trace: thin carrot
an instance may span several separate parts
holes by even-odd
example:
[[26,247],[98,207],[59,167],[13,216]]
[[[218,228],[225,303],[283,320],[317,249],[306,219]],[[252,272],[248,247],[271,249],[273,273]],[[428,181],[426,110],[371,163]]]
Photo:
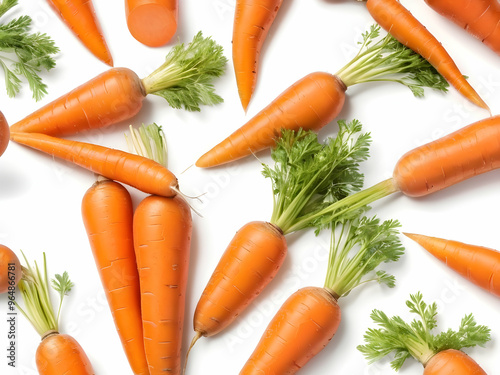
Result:
[[431,332],[437,325],[437,303],[428,305],[423,301],[422,293],[418,293],[410,297],[406,304],[412,313],[418,314],[419,320],[415,319],[409,324],[398,316],[389,318],[385,313],[379,310],[373,310],[371,317],[380,328],[368,330],[364,336],[366,344],[357,347],[371,363],[383,358],[392,352],[396,354],[394,359],[391,363],[391,367],[396,371],[402,367],[407,358],[412,357],[421,363],[424,367],[423,375],[442,375],[446,374],[463,375],[486,375],[486,373],[475,361],[460,350],[467,347],[482,346],[490,340],[490,328],[477,324],[472,314],[466,315],[462,320],[458,331],[448,330],[436,335]]
[[47,0],[54,10],[77,37],[97,58],[108,65],[113,66],[113,60],[105,40],[100,26],[96,16],[92,0]]
[[178,0],[125,0],[125,8],[127,24],[129,30],[132,36],[141,43],[151,47],[159,47],[169,42],[174,35],[177,29],[178,19]]
[[9,126],[2,112],[0,110],[0,156],[4,153],[8,145],[10,136],[10,131]]
[[238,91],[243,108],[246,111],[252,95],[255,89],[260,59],[260,53],[268,32],[281,6],[283,0],[237,0],[234,19],[232,46],[233,63],[235,72]]
[[439,41],[397,0],[366,0],[366,5],[368,10],[377,23],[384,29],[392,34],[396,39],[422,56],[430,62],[442,76],[466,98],[477,106],[489,110],[487,105],[467,81],[462,74],[451,57]]
[[0,294],[12,292],[13,297],[15,288],[22,276],[22,270],[21,265],[18,258],[14,252],[6,246],[0,244]]
[[500,54],[500,3],[496,0],[477,0],[473,1],[465,0],[424,0],[428,5],[437,12],[455,23],[461,27],[481,41],[487,46],[498,54]]
[[12,132],[32,132],[50,135],[67,135],[90,129],[101,128],[130,118],[140,111],[144,98],[149,94],[162,96],[172,108],[184,108],[190,111],[200,111],[200,105],[213,105],[222,102],[222,98],[215,93],[211,80],[223,74],[226,60],[222,53],[222,48],[209,37],[205,38],[200,31],[189,45],[180,44],[172,48],[166,58],[165,63],[147,77],[141,80],[134,72],[125,68],[115,68],[107,71],[43,107],[10,127]]
[[35,133],[21,133],[11,132],[11,140],[51,155],[71,162],[105,177],[109,179],[118,181],[134,187],[147,193],[168,196],[175,196],[178,192],[177,178],[165,167],[147,158],[121,151],[87,143],[62,139]]
[[417,234],[403,233],[408,237],[415,241],[438,259],[467,279],[480,287],[497,296],[500,296],[500,252],[495,250],[483,247],[467,244],[461,242],[432,237]]
[[334,75],[323,72],[311,73],[294,84],[278,96],[274,101],[232,134],[197,160],[196,166],[206,168],[229,162],[273,146],[282,129],[297,130],[301,128],[307,130],[319,130],[333,120],[343,108],[346,88],[359,83],[378,81],[394,81],[408,86],[417,97],[423,96],[423,87],[429,87],[446,92],[447,83],[424,58],[399,43],[389,34],[379,40],[380,27],[373,25],[371,29],[363,34],[363,42],[359,52],[354,58]]
[[94,257],[119,337],[133,372],[137,375],[149,375],[144,348],[141,312],[139,278],[133,243],[133,230],[132,226],[133,214],[132,200],[127,190],[119,183],[109,180],[98,180],[85,194],[82,201],[82,216]]

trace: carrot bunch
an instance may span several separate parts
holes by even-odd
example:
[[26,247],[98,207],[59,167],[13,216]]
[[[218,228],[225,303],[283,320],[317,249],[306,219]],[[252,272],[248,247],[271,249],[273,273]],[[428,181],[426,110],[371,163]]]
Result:
[[448,330],[437,335],[432,334],[433,329],[437,327],[437,303],[427,305],[423,300],[422,294],[419,292],[414,295],[410,295],[410,299],[406,303],[412,313],[417,314],[419,318],[414,320],[409,324],[398,316],[389,318],[385,313],[379,310],[373,310],[371,317],[380,328],[368,330],[364,336],[366,344],[358,347],[370,363],[374,362],[394,352],[395,356],[391,364],[392,368],[398,371],[409,357],[413,357],[424,366],[423,375],[453,374],[458,375],[486,375],[485,371],[470,357],[459,349],[481,345],[482,346],[490,340],[490,329],[482,325],[477,325],[472,314],[466,315],[462,320],[458,331]]
[[339,298],[346,296],[355,288],[369,281],[377,281],[391,287],[395,285],[394,277],[381,270],[375,271],[380,264],[398,260],[404,252],[397,235],[397,228],[401,225],[396,221],[388,220],[381,223],[379,219],[362,217],[346,220],[342,220],[337,229],[333,229],[326,281],[324,287],[303,287],[287,299],[269,324],[256,348],[242,369],[239,375],[260,374],[293,374],[297,372],[329,343],[338,329],[341,319],[341,310],[338,304]]

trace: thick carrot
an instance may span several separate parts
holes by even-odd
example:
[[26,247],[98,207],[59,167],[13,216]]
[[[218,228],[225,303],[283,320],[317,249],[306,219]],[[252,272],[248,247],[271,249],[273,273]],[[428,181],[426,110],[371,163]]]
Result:
[[113,61],[102,32],[101,28],[97,20],[92,0],[47,0],[55,11],[71,30],[90,51],[100,60],[108,65],[113,66]]
[[405,233],[405,235],[415,241],[430,253],[451,268],[470,281],[491,293],[500,297],[500,252],[495,250],[483,247],[471,245],[455,241],[448,240],[416,234]]
[[21,265],[17,256],[11,249],[6,246],[0,244],[0,294],[7,293],[5,292],[11,291],[13,292],[16,286],[20,280],[22,276],[22,270]]
[[481,107],[490,110],[487,105],[462,75],[455,63],[443,46],[398,0],[366,0],[366,5],[368,10],[377,23],[394,36],[399,41],[428,60],[445,79],[453,86],[466,98],[473,103]]
[[158,47],[167,43],[173,36],[177,30],[178,16],[178,0],[125,0],[125,4],[126,16],[128,28],[131,34],[135,39],[144,44],[151,47]]
[[133,242],[133,210],[131,197],[127,190],[120,184],[110,180],[102,180],[95,183],[84,195],[82,203],[82,216],[92,250],[116,328],[134,375],[145,375],[149,374],[144,348],[141,311],[139,278]]
[[10,131],[8,124],[2,112],[0,110],[0,156],[4,153],[9,143]]
[[486,373],[473,359],[463,352],[458,350],[450,349],[449,350],[445,350],[438,353],[429,361],[425,367],[423,374],[426,375],[444,375],[448,374],[459,375],[486,375]]
[[11,132],[11,140],[54,156],[71,162],[105,177],[114,180],[127,184],[147,193],[165,196],[175,196],[178,187],[177,178],[165,167],[147,158],[121,151],[87,143],[62,139],[35,133],[23,133]]
[[151,375],[164,374],[181,374],[181,351],[187,281],[192,224],[190,209],[186,202],[179,197],[169,198],[154,196],[149,196],[140,203],[135,212],[133,228],[134,244],[139,272],[141,295],[142,315],[145,351]]
[[232,49],[233,62],[240,99],[245,112],[255,89],[259,67],[261,49],[270,28],[281,5],[283,0],[237,0],[236,5],[233,30]]
[[455,23],[480,40],[491,49],[500,55],[500,3],[496,0],[476,0],[472,1],[468,0],[424,0],[428,5],[437,12]]

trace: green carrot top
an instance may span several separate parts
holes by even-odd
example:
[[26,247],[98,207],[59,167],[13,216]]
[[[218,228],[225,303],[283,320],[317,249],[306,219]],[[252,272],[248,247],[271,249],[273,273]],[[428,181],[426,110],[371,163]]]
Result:
[[441,351],[449,349],[459,350],[466,347],[472,347],[478,345],[482,346],[490,340],[490,329],[482,325],[477,325],[472,314],[466,315],[462,320],[458,331],[448,330],[435,335],[431,332],[437,327],[437,307],[436,302],[428,306],[423,300],[422,295],[419,291],[416,295],[410,295],[410,299],[406,303],[412,313],[417,314],[419,318],[414,320],[409,324],[398,316],[390,318],[383,312],[378,310],[373,310],[371,317],[376,324],[381,327],[377,329],[369,328],[364,337],[367,344],[357,347],[371,363],[380,359],[393,352],[395,353],[394,359],[391,363],[392,368],[397,371],[401,368],[406,359],[412,356],[425,366],[433,356]]
[[129,128],[129,135],[125,134],[126,139],[129,151],[136,154],[153,160],[167,168],[168,166],[168,150],[165,135],[161,127],[154,123],[147,125],[144,124],[137,129],[131,126]]

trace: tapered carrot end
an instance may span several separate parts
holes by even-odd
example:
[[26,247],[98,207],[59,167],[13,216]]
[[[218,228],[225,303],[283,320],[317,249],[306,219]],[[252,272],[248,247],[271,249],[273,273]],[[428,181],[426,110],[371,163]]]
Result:
[[422,236],[420,235],[411,233],[407,233],[403,232],[402,234],[403,234],[409,238],[417,242],[418,242],[418,239]]
[[191,350],[195,344],[203,335],[201,332],[197,331],[196,330],[195,336],[194,336],[190,345],[190,346],[187,351],[184,365],[183,370],[183,375],[185,375],[186,371],[189,354]]
[[141,43],[150,47],[158,47],[167,43],[173,36],[177,29],[177,8],[173,9],[165,5],[153,2],[147,2],[127,9],[127,25],[132,36]]
[[246,114],[248,106],[251,98],[251,94],[249,95],[241,95],[240,93],[240,100],[243,108]]
[[102,61],[106,64],[111,67],[114,67],[114,63],[112,58],[110,54],[109,54],[107,58],[102,60],[100,61]]
[[195,165],[200,168],[208,168],[214,165],[211,163],[211,159],[212,159],[209,155],[209,153],[207,153],[203,155],[196,161]]

